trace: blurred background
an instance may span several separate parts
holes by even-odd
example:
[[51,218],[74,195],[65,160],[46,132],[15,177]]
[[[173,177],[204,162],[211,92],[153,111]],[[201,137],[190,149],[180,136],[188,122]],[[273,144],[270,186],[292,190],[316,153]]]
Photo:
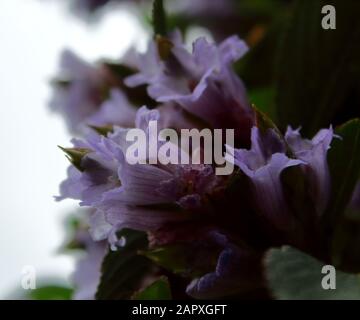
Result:
[[85,59],[93,61],[100,57],[119,58],[130,45],[145,46],[146,34],[142,27],[130,11],[120,10],[110,12],[94,25],[86,23],[68,14],[62,1],[18,0],[0,1],[0,135],[1,139],[0,182],[0,299],[21,295],[21,283],[23,267],[30,266],[35,268],[38,279],[50,278],[65,285],[69,283],[69,278],[74,266],[73,257],[59,253],[59,248],[64,240],[64,219],[76,205],[70,202],[55,203],[53,196],[58,194],[58,185],[64,178],[68,162],[56,145],[69,145],[70,138],[60,117],[52,114],[47,107],[51,92],[49,82],[57,70],[59,54],[65,48],[69,48]]

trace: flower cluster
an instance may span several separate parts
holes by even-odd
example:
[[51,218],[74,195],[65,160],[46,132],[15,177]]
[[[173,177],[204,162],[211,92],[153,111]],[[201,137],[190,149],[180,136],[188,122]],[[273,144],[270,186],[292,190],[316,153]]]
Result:
[[[196,298],[242,297],[251,294],[269,298],[268,286],[263,264],[264,257],[269,248],[290,245],[327,263],[331,263],[331,254],[324,232],[324,217],[328,212],[335,189],[328,160],[328,154],[333,142],[342,143],[342,137],[335,134],[332,127],[320,130],[311,140],[302,137],[300,131],[289,126],[284,134],[262,113],[250,105],[245,86],[233,67],[248,51],[247,45],[237,36],[232,36],[215,45],[204,38],[196,39],[189,52],[179,31],[165,36],[157,36],[149,43],[146,53],[129,53],[120,62],[112,63],[100,62],[94,66],[86,63],[70,52],[64,52],[61,62],[62,71],[55,83],[55,92],[51,107],[64,115],[70,130],[83,136],[73,140],[73,147],[64,150],[71,161],[67,179],[61,184],[59,200],[71,198],[78,200],[81,206],[91,208],[90,227],[91,238],[85,242],[89,257],[80,263],[76,278],[79,298],[94,298],[100,279],[99,265],[104,256],[127,246],[128,239],[120,235],[122,230],[129,229],[144,232],[149,244],[142,252],[156,265],[143,278],[148,278],[170,270],[182,279],[187,295]],[[130,128],[138,128],[148,133],[150,121],[157,121],[162,128],[180,129],[235,129],[235,142],[233,146],[222,144],[226,159],[235,165],[236,171],[228,176],[216,176],[214,164],[152,164],[147,153],[142,164],[129,164],[126,160],[126,151],[129,143],[126,138]],[[345,207],[359,209],[359,185]],[[154,256],[160,250],[173,258]],[[142,285],[137,285],[134,291],[143,289]]]

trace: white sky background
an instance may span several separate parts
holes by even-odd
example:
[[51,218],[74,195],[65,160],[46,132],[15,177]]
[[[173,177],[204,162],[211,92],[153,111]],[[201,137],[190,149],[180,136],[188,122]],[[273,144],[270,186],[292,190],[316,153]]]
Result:
[[0,7],[0,299],[5,298],[15,289],[20,289],[22,267],[26,265],[35,266],[38,276],[58,276],[66,280],[73,269],[73,260],[68,256],[56,254],[56,250],[63,240],[64,232],[62,223],[66,215],[74,206],[73,202],[55,203],[52,196],[57,194],[59,183],[65,176],[67,161],[56,145],[67,145],[70,138],[67,134],[62,119],[56,115],[50,114],[46,106],[50,93],[48,81],[56,72],[59,53],[64,46],[72,49],[81,56],[91,60],[101,57],[115,58],[120,56],[130,44],[144,42],[145,35],[135,18],[124,12],[117,11],[109,13],[102,21],[94,26],[89,26],[68,15],[59,4],[64,1],[10,0],[0,0]]

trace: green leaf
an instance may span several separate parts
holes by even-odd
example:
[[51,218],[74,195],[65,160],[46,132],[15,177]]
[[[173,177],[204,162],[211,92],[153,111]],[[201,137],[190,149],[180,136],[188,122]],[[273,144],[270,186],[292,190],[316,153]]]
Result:
[[57,88],[68,89],[71,85],[71,80],[63,78],[55,78],[50,81],[50,83],[51,85]]
[[[251,17],[247,17],[242,7],[239,21],[247,20],[247,24],[239,23],[239,35],[250,40],[248,35],[259,33],[260,38],[257,43],[253,44],[249,43],[251,48],[247,54],[241,59],[235,63],[235,68],[240,77],[243,79],[248,88],[255,89],[253,88],[259,89],[270,86],[274,86],[276,59],[278,51],[279,34],[283,32],[286,21],[284,12],[287,12],[287,8],[283,7],[283,8],[275,9],[273,17],[265,16],[260,16],[256,14],[251,14]],[[274,1],[269,5],[276,8]]]
[[163,0],[154,0],[153,7],[153,24],[154,34],[155,36],[159,35],[165,37],[167,34],[167,20],[163,2]]
[[219,253],[220,253],[218,248],[210,248],[194,246],[189,249],[189,245],[186,246],[179,244],[177,245],[170,245],[142,251],[139,253],[150,259],[156,265],[171,272],[172,273],[184,277],[188,277],[195,278],[213,270],[216,266]]
[[66,233],[64,243],[60,246],[58,251],[63,254],[70,253],[67,251],[76,250],[84,250],[85,246],[83,242],[76,236],[79,232],[81,230],[86,230],[87,232],[88,227],[81,218],[78,214],[71,214],[66,218],[65,223],[65,229]]
[[344,217],[345,211],[351,199],[352,195],[360,176],[360,119],[355,119],[338,128],[335,133],[341,137],[341,139],[335,139],[329,152],[328,160],[331,178],[332,189],[331,200],[328,208],[323,217],[323,223],[325,223],[328,229],[324,232],[328,233],[340,219]]
[[141,252],[145,256],[151,260],[156,264],[176,274],[184,274],[188,272],[189,266],[188,259],[188,255],[185,248],[179,245],[173,246],[161,247]]
[[[309,137],[313,135],[322,127],[327,127],[331,124],[335,125],[348,119],[336,121],[339,114],[351,113],[349,109],[356,109],[358,115],[360,109],[358,105],[354,106],[349,99],[350,94],[358,83],[360,59],[360,20],[358,16],[360,9],[360,1],[326,0],[309,1],[305,0],[298,0],[283,41],[277,67],[277,106],[281,130],[290,125],[296,127],[301,126],[304,134]],[[336,8],[337,30],[325,30],[320,26],[325,15],[321,13],[323,5],[334,5]]]
[[323,263],[308,255],[291,247],[286,246],[279,249],[272,249],[267,252],[265,260],[266,277],[268,281],[268,285],[273,296],[278,299],[287,300],[297,300],[301,299],[310,300],[357,299],[356,300],[360,299],[360,279],[359,275],[349,274],[339,271],[336,272],[336,290],[325,290],[322,286],[322,279],[327,275],[322,273]]
[[115,74],[120,78],[125,78],[132,75],[137,71],[123,64],[108,60],[103,60],[102,62],[104,66],[108,68],[109,70],[110,71]]
[[316,234],[316,219],[313,218],[317,216],[316,207],[313,196],[311,192],[311,182],[308,176],[300,166],[288,167],[282,172],[281,177],[285,198],[287,202],[288,207],[296,221],[289,229],[291,228],[292,237],[297,239],[300,244],[310,239],[314,239],[312,235]]
[[163,276],[162,276],[147,287],[133,296],[133,300],[171,300],[172,297],[171,292],[170,286],[167,277]]
[[126,243],[124,247],[117,248],[117,251],[110,251],[104,259],[102,266],[100,282],[96,295],[96,299],[101,300],[109,300],[128,299],[139,289],[144,278],[151,270],[152,264],[150,260],[145,257],[138,254],[138,250],[144,250],[148,247],[147,237],[145,233],[128,229],[125,229],[118,233],[118,237],[123,237]]
[[[335,232],[332,241],[332,263],[343,270],[354,273],[360,273],[360,252],[358,248],[360,247],[360,222],[357,220],[354,220],[348,217],[349,209],[346,212],[347,214],[345,218],[339,223],[336,226]],[[360,212],[356,212],[357,219],[360,217]]]
[[332,261],[334,265],[348,271],[356,272],[360,271],[360,256],[357,249],[360,242],[359,234],[360,230],[360,224],[348,216],[349,211],[348,207],[357,183],[360,177],[360,119],[355,119],[338,128],[335,133],[341,138],[335,139],[329,152],[328,160],[332,187],[329,204],[327,209],[321,219],[321,236],[325,250],[330,253]]
[[88,126],[95,131],[100,135],[107,137],[109,133],[113,133],[114,129],[112,125],[104,126],[100,126],[102,127],[90,125]]
[[30,290],[28,294],[28,298],[34,300],[70,300],[72,296],[73,292],[74,291],[70,288],[57,285],[45,285],[47,286],[42,286],[34,290]]
[[263,87],[265,88],[261,88],[250,90],[249,93],[249,98],[252,104],[256,105],[259,110],[265,114],[275,122],[276,122],[275,116],[276,118],[275,109],[275,92],[274,88],[270,87]]
[[83,148],[64,148],[60,146],[57,146],[66,154],[66,158],[80,171],[83,171],[82,164],[81,165],[83,157],[90,152],[91,152],[91,150]]

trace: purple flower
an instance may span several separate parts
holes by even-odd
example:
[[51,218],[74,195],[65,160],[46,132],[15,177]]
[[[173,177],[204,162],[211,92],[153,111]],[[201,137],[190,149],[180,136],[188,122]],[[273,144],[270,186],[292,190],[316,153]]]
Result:
[[111,92],[110,99],[102,103],[98,111],[87,119],[86,122],[90,125],[99,126],[116,125],[122,127],[133,127],[135,122],[136,112],[136,108],[132,105],[130,103],[124,93],[117,89],[113,89]]
[[[303,139],[300,135],[299,130],[294,130],[288,128],[284,141],[272,130],[268,130],[266,134],[261,134],[258,128],[254,127],[252,130],[252,145],[251,150],[235,149],[228,148],[228,153],[234,156],[234,162],[242,171],[246,175],[250,178],[254,187],[255,198],[263,214],[275,224],[279,228],[285,229],[289,222],[290,215],[288,211],[280,177],[283,170],[289,167],[300,165],[309,182],[310,192],[316,206],[317,211],[319,215],[325,210],[328,203],[331,184],[327,160],[327,153],[334,136],[332,128],[320,130],[318,134],[311,140]],[[286,150],[285,141],[293,154],[295,159],[289,158],[286,154]]]
[[174,102],[180,105],[188,112],[216,129],[231,128],[237,129],[236,134],[244,141],[248,141],[250,129],[254,123],[254,117],[253,112],[248,103],[244,86],[231,67],[233,63],[242,57],[247,51],[247,45],[236,36],[230,37],[218,45],[209,43],[205,38],[198,39],[193,45],[193,53],[188,52],[183,44],[180,35],[176,32],[172,37],[172,45],[167,59],[163,59],[159,53],[159,44],[154,41],[150,43],[148,50],[145,54],[139,56],[138,69],[139,73],[129,77],[124,82],[131,87],[148,84],[148,94],[159,102]]
[[235,166],[236,164],[245,175],[249,177],[254,188],[255,201],[263,215],[277,227],[283,230],[288,228],[290,216],[288,211],[286,202],[280,177],[283,170],[289,167],[296,166],[304,163],[303,161],[295,159],[290,159],[285,153],[285,146],[275,131],[270,129],[263,135],[257,127],[253,127],[251,137],[252,146],[251,150],[239,149],[234,149],[227,147],[228,154],[232,156],[227,158],[231,161],[233,157]]
[[85,245],[86,249],[85,256],[77,262],[75,271],[72,277],[75,286],[75,290],[74,294],[73,299],[78,300],[91,300],[95,299],[95,295],[100,280],[101,272],[101,267],[103,259],[107,251],[107,247],[106,242],[94,242],[89,236],[87,240]]
[[61,73],[55,85],[54,94],[50,103],[50,107],[55,111],[63,115],[70,131],[75,132],[79,131],[79,125],[83,124],[85,120],[97,111],[103,99],[101,95],[104,81],[101,71],[81,59],[69,50],[65,50],[61,55],[60,64]]
[[[127,130],[119,128],[107,137],[102,137],[95,134],[90,135],[84,142],[74,141],[75,147],[82,148],[89,151],[81,160],[81,171],[74,167],[70,167],[68,179],[63,182],[60,189],[61,196],[57,200],[68,198],[79,199],[81,205],[97,208],[96,218],[92,219],[92,233],[97,234],[96,238],[113,237],[115,231],[126,227],[145,231],[154,230],[161,227],[167,223],[188,220],[190,216],[186,210],[200,210],[209,193],[222,182],[219,178],[215,176],[213,168],[207,165],[160,165],[140,164],[130,165],[126,160],[124,154],[127,144],[125,138]],[[136,122],[138,128],[147,128],[148,122],[159,118],[159,111],[150,111],[143,108],[138,111]],[[104,221],[113,226],[113,230],[104,227]]]
[[303,139],[300,134],[300,129],[294,130],[290,127],[289,127],[286,133],[285,138],[295,156],[306,164],[303,168],[310,180],[311,191],[310,191],[316,201],[318,214],[321,214],[325,209],[328,203],[331,186],[330,175],[327,160],[327,153],[330,148],[331,143],[334,137],[333,128],[320,130],[312,140]]
[[264,285],[262,276],[261,265],[261,255],[246,249],[242,249],[230,242],[227,236],[218,232],[212,232],[212,241],[222,248],[220,251],[215,270],[199,278],[193,280],[188,286],[186,292],[191,296],[197,299],[210,299],[230,297],[235,295],[238,296],[248,292],[263,288]]
[[[62,53],[60,64],[61,71],[59,76],[55,83],[54,93],[50,105],[51,109],[61,114],[65,119],[69,130],[74,133],[84,132],[87,125],[103,126],[110,125],[116,125],[128,127],[134,125],[136,110],[130,103],[124,93],[114,87],[118,85],[106,68],[101,65],[92,65],[84,61],[70,51],[67,50]],[[110,92],[111,86],[113,88]]]
[[73,299],[78,300],[91,300],[95,299],[95,294],[100,281],[102,261],[108,250],[108,245],[106,241],[94,242],[89,233],[88,228],[89,217],[93,216],[94,210],[92,209],[82,211],[77,213],[81,213],[75,217],[77,222],[76,226],[72,225],[73,231],[70,240],[71,248],[76,249],[75,253],[77,253],[75,269],[71,277],[74,287]]
[[110,190],[120,183],[117,178],[117,167],[123,159],[122,153],[117,151],[111,143],[105,138],[94,133],[89,135],[86,141],[73,140],[75,148],[82,148],[91,151],[82,158],[81,165],[82,171],[72,165],[68,170],[68,178],[60,185],[60,196],[56,200],[62,200],[68,198],[81,200],[80,204],[84,206],[93,206],[101,201],[103,193]]

